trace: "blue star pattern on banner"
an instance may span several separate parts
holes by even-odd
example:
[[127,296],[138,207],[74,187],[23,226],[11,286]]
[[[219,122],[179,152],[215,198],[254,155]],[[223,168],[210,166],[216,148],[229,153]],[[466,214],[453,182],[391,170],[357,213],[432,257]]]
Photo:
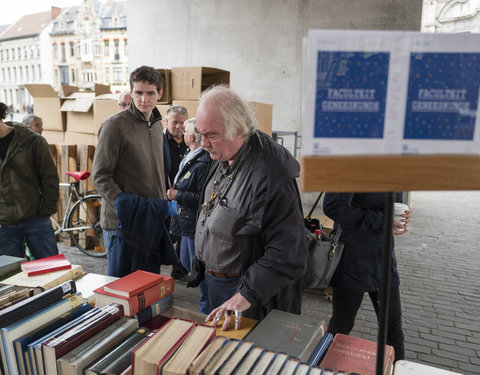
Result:
[[317,76],[316,88],[314,137],[344,138],[383,138],[384,132],[385,110],[389,62],[390,54],[385,52],[373,52],[318,51]]
[[404,134],[404,139],[459,140],[473,140],[477,112],[480,77],[480,54],[476,53],[411,53],[410,58],[410,64],[408,90]]

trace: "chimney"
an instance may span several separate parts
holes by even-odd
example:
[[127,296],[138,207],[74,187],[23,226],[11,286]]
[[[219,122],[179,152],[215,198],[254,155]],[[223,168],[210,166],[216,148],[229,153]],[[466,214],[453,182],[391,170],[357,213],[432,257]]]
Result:
[[52,6],[51,9],[51,15],[52,21],[54,20],[61,14],[62,10],[62,9],[58,7]]

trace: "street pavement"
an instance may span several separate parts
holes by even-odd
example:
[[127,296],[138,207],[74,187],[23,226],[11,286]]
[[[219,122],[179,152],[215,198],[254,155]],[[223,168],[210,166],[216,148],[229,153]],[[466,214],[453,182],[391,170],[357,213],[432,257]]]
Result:
[[[469,375],[480,375],[480,251],[479,247],[480,241],[480,192],[412,192],[410,196],[412,215],[408,233],[395,237],[395,246],[400,277],[406,352],[406,359]],[[352,335],[376,341],[378,327],[374,311],[369,299],[366,295],[358,313]],[[317,317],[328,322],[331,315],[331,302],[324,293],[306,291],[303,297],[302,312]],[[107,274],[106,259],[88,257],[77,250],[59,243],[59,249],[73,264],[81,264],[86,272]],[[192,310],[198,310],[199,293],[197,288],[186,288],[185,281],[177,281],[174,296],[175,305]],[[170,268],[162,266],[161,273],[170,276]]]

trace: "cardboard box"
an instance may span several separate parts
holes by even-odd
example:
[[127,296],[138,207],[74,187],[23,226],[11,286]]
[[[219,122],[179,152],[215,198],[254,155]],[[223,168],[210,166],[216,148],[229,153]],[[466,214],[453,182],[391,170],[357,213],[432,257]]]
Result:
[[95,84],[95,92],[74,92],[67,97],[64,98],[64,101],[61,107],[61,111],[66,113],[66,130],[69,132],[73,132],[91,134],[96,134],[94,125],[93,104],[96,96],[103,94],[111,93],[109,86]]
[[200,99],[201,93],[210,86],[216,84],[221,84],[230,85],[230,72],[216,68],[206,67],[173,67],[171,71],[172,79],[172,100],[183,100],[188,101]]
[[80,146],[81,145],[92,145],[96,146],[97,142],[97,136],[93,134],[80,133],[68,131],[67,130],[64,134],[64,143],[67,144]]
[[250,102],[254,109],[257,119],[258,125],[258,129],[267,134],[272,136],[272,126],[273,106],[272,104],[268,104],[256,102]]
[[43,122],[43,128],[46,130],[65,131],[66,125],[66,117],[65,113],[61,112],[60,109],[63,101],[55,91],[51,85],[47,84],[25,84],[24,86],[33,98],[34,114],[42,118]]
[[198,100],[186,101],[175,100],[172,102],[172,106],[184,106],[187,110],[188,114],[188,118],[191,118],[196,117],[196,113],[200,102]]
[[159,101],[156,103],[161,104],[168,104],[172,102],[172,91],[171,74],[171,70],[169,69],[156,69],[160,74],[162,77],[163,94]]
[[42,135],[47,141],[50,144],[59,144],[64,143],[64,132],[62,131],[47,130],[43,130]]
[[162,117],[162,124],[165,129],[166,127],[166,121],[165,121],[167,114],[167,110],[172,106],[169,104],[157,104],[156,106],[160,113]]
[[96,96],[93,103],[94,129],[94,134],[97,135],[101,125],[106,119],[115,114],[119,112],[118,99],[121,94],[101,94],[103,95]]

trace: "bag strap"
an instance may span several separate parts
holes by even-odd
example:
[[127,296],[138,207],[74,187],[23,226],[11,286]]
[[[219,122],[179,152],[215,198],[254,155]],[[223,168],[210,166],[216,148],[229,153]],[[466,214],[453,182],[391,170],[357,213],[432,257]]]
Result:
[[323,194],[323,192],[321,192],[315,202],[313,206],[307,216],[306,219],[310,219],[315,209]]
[[[339,223],[337,230],[333,239],[333,242],[334,246],[337,246],[339,242],[340,236],[342,232],[343,229]],[[354,195],[354,193],[352,193],[349,198],[348,200],[348,204],[350,205],[353,199]]]

